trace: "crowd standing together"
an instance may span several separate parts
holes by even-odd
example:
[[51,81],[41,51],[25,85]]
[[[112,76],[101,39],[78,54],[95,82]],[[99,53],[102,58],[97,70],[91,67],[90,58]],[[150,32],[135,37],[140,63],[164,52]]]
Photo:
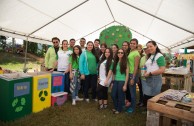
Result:
[[[46,70],[51,72],[56,71],[63,72],[65,75],[65,87],[64,91],[70,93],[72,97],[72,105],[76,105],[76,102],[84,100],[89,103],[90,100],[98,101],[99,109],[106,109],[108,106],[108,89],[110,86],[111,92],[111,96],[114,106],[112,110],[114,114],[118,114],[123,111],[126,110],[127,113],[132,113],[135,111],[136,105],[142,107],[142,106],[147,107],[147,100],[160,93],[162,85],[162,78],[161,74],[165,71],[165,59],[157,45],[155,41],[151,41],[147,42],[146,46],[139,45],[137,39],[131,39],[130,42],[124,41],[120,49],[117,44],[113,44],[112,47],[108,47],[104,42],[100,44],[100,40],[96,39],[94,42],[90,41],[86,42],[85,38],[80,38],[80,46],[75,44],[75,39],[70,39],[69,44],[67,40],[62,40],[62,45],[60,48],[60,39],[55,36],[52,40],[53,46],[48,48],[45,58],[45,64]],[[136,83],[139,88],[139,96],[140,96],[138,105],[136,102]],[[83,94],[84,98],[77,97],[80,89]],[[88,92],[91,88],[92,93],[91,99]]]

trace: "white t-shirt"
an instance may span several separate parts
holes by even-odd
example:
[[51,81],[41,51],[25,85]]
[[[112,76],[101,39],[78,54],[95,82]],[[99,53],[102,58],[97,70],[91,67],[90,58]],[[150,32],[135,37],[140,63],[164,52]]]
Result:
[[[157,53],[155,57],[155,59],[154,56],[155,55],[151,55],[149,59],[148,58],[145,64],[147,68],[147,72],[152,72],[159,69],[159,65],[157,64],[157,60],[162,56],[164,56],[160,53]],[[152,64],[152,61],[154,57],[154,60]]]
[[108,82],[108,85],[105,86],[104,83],[104,82],[106,79],[106,61],[108,60],[106,60],[100,64],[99,73],[99,80],[100,80],[99,84],[103,86],[108,87],[109,87],[110,84],[112,80],[112,75],[110,78]]
[[60,50],[58,52],[58,66],[57,70],[60,71],[66,71],[68,69],[69,63],[69,57],[71,56],[72,52],[71,50],[66,51]]

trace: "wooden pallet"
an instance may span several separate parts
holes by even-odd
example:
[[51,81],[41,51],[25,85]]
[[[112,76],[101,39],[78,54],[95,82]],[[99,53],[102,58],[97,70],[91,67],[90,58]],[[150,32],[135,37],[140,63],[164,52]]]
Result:
[[[160,115],[167,117],[169,117],[173,119],[173,118],[177,120],[184,120],[192,122],[194,122],[194,100],[193,98],[192,102],[188,103],[183,103],[175,101],[167,100],[160,100],[160,96],[161,97],[167,92],[173,90],[171,89],[168,90],[156,96],[149,100],[148,101],[147,109],[151,111],[155,111],[159,113],[160,113]],[[193,93],[192,95],[194,95]]]

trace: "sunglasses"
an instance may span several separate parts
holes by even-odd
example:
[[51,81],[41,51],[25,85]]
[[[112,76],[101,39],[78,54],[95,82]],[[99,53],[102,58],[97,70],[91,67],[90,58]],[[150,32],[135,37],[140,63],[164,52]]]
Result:
[[55,42],[53,42],[54,44],[59,42],[56,41],[57,42],[53,41]]
[[79,41],[82,42],[86,42],[84,41]]
[[124,52],[118,52],[118,54],[124,54]]

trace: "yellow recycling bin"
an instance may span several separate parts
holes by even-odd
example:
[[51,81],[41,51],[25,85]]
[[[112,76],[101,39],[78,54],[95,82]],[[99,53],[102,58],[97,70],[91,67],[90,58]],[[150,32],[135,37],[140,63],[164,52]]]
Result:
[[32,89],[33,89],[32,96],[32,112],[36,113],[37,112],[41,111],[45,108],[47,108],[51,106],[51,74],[47,72],[36,72],[34,73],[28,73],[28,74],[33,76],[33,80]]

